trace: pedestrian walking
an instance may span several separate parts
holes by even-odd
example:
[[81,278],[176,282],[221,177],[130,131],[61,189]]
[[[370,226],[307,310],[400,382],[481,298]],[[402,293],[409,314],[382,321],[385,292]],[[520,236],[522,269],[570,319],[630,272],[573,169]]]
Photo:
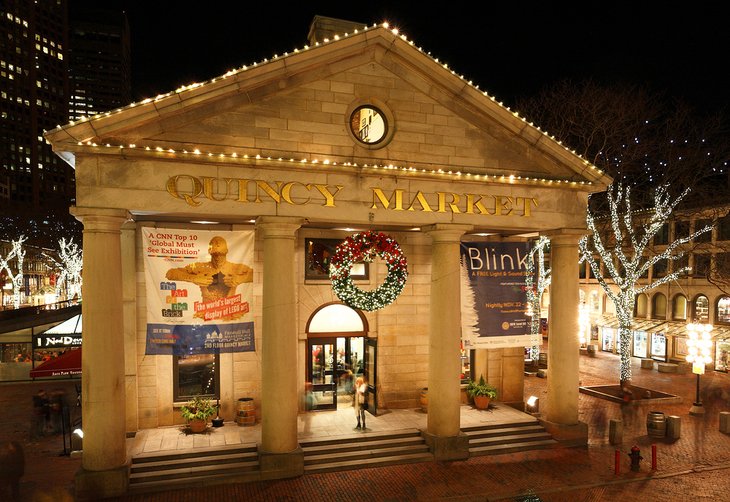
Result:
[[32,439],[36,439],[44,435],[49,421],[49,402],[47,394],[44,389],[40,389],[33,397],[33,408],[31,422],[31,431],[30,436]]
[[353,401],[353,405],[357,419],[357,423],[356,430],[366,430],[365,416],[365,412],[368,408],[367,384],[363,376],[358,376],[355,382],[355,395]]

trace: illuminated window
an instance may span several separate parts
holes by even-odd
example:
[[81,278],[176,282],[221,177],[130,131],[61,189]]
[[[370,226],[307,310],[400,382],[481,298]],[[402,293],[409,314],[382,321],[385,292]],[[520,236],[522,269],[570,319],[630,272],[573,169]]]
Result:
[[213,398],[219,398],[219,371],[220,363],[218,354],[200,354],[187,356],[173,356],[173,397],[175,402],[186,401],[197,395]]
[[382,111],[371,105],[364,105],[355,109],[350,118],[350,127],[354,136],[363,143],[372,145],[380,142],[385,138],[388,131],[388,124]]

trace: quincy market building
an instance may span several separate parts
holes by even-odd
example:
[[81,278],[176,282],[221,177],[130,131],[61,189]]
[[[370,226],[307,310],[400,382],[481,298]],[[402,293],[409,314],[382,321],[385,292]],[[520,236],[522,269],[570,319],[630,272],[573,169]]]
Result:
[[[464,241],[518,241],[544,234],[551,239],[550,335],[547,428],[557,437],[585,437],[585,426],[578,421],[578,239],[584,234],[587,195],[604,190],[612,179],[386,26],[353,29],[349,32],[272,59],[87,120],[57,128],[46,135],[55,152],[76,168],[77,204],[71,212],[84,223],[83,460],[76,491],[109,497],[127,490],[126,437],[137,430],[178,424],[184,396],[213,382],[225,417],[235,416],[240,397],[252,398],[262,429],[259,457],[264,478],[290,477],[304,473],[296,428],[304,382],[326,385],[334,378],[320,365],[337,364],[367,376],[371,390],[372,410],[416,407],[421,389],[427,386],[429,403],[426,436],[438,460],[465,458],[460,426],[461,342],[460,243]],[[333,243],[367,229],[385,233],[398,243],[408,263],[408,281],[395,301],[377,310],[351,309],[340,302],[323,267]],[[523,379],[524,341],[496,336],[494,344],[473,350],[471,371],[498,387],[500,401],[524,410]],[[359,288],[373,289],[389,274],[384,264],[372,263],[355,278]],[[170,327],[185,316],[196,320],[186,328]],[[213,355],[193,352],[199,346],[216,347]],[[174,352],[172,346],[184,340],[186,353]],[[221,273],[200,280],[212,269]],[[220,321],[221,330],[205,329]],[[236,327],[223,333],[226,323]]]

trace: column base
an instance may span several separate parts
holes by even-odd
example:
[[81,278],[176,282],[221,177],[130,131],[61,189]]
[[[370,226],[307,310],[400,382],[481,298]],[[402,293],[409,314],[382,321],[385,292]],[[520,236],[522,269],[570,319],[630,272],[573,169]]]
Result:
[[588,427],[586,423],[581,422],[571,425],[562,424],[548,421],[543,419],[539,419],[540,424],[552,435],[554,439],[560,442],[564,446],[587,446],[588,442]]
[[469,458],[469,438],[465,433],[461,432],[455,436],[444,437],[431,434],[425,431],[421,431],[421,434],[433,455],[435,460],[438,461],[464,460]]
[[124,465],[110,470],[96,471],[92,471],[81,468],[75,473],[75,490],[76,500],[80,501],[89,500],[98,500],[106,498],[121,496],[127,493],[129,484],[129,465]]
[[278,453],[266,452],[259,449],[258,453],[259,457],[260,475],[260,480],[283,479],[297,477],[304,474],[304,454],[302,448],[300,447],[290,452],[284,453]]

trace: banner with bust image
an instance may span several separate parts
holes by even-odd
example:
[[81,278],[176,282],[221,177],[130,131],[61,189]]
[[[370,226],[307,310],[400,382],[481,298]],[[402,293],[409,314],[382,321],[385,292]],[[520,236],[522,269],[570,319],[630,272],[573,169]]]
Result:
[[253,291],[254,231],[234,231],[173,229],[142,227],[142,235],[146,289],[147,317],[146,354],[191,355],[195,354],[254,351],[254,327],[251,309]]
[[529,242],[462,242],[460,247],[461,259],[461,310],[462,338],[465,348],[489,348],[528,347],[534,343],[530,334],[530,318],[527,314],[526,273],[531,246]]

